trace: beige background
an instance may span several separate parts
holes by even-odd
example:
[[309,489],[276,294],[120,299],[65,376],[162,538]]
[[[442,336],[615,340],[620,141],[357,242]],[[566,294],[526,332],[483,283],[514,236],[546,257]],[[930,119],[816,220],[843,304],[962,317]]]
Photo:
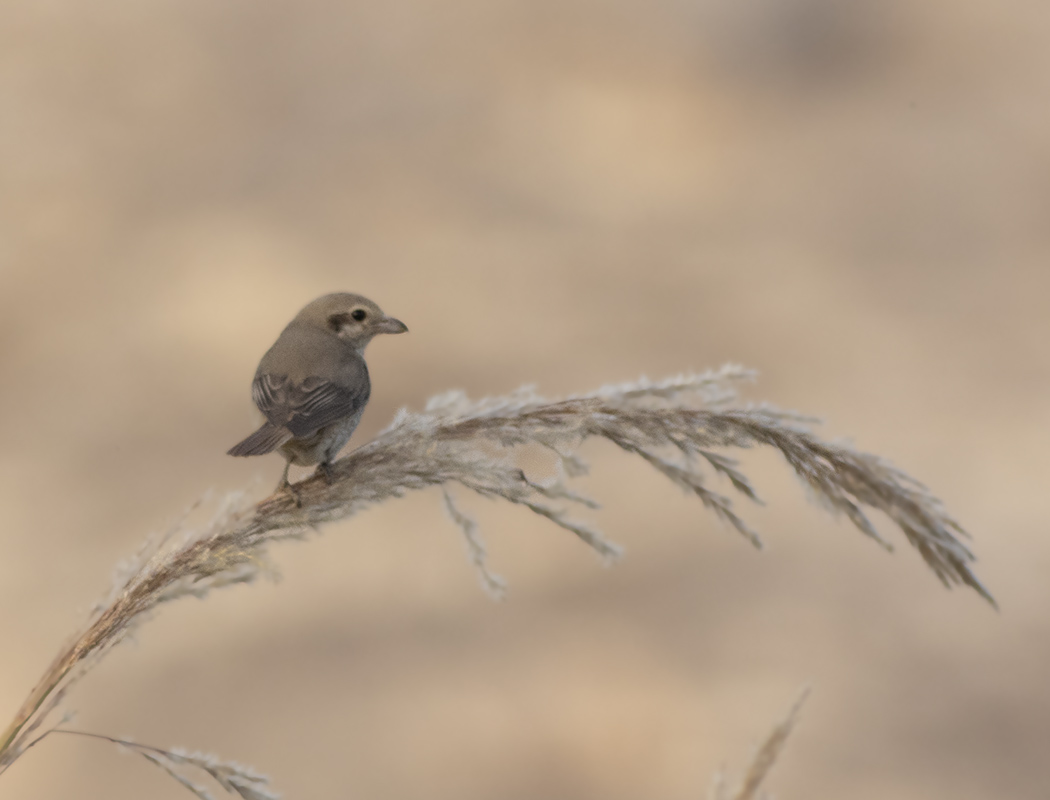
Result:
[[[737,769],[806,681],[816,690],[770,784],[780,798],[1045,798],[1050,796],[1050,542],[1047,535],[1050,291],[1050,15],[1045,2],[777,0],[396,0],[390,3],[233,0],[7,0],[0,8],[0,701],[5,722],[126,554],[208,489],[265,492],[280,473],[280,459],[233,460],[222,453],[252,428],[248,384],[258,358],[301,304],[326,290],[359,290],[408,323],[412,333],[372,345],[373,398],[354,443],[444,388],[499,394],[531,381],[550,394],[740,360],[763,373],[750,396],[824,416],[826,433],[888,456],[928,483],[974,534],[980,573],[1002,604],[998,616],[968,591],[945,592],[904,543],[892,557],[814,507],[775,456],[755,452],[744,459],[769,505],[745,510],[770,545],[759,555],[679,492],[606,446],[591,445],[588,490],[606,503],[594,519],[629,555],[607,571],[576,540],[526,513],[465,496],[512,591],[502,606],[485,598],[434,492],[392,503],[275,552],[284,580],[170,607],[84,681],[70,700],[82,729],[207,750],[260,767],[291,798],[683,800],[702,797],[720,764]],[[34,749],[0,779],[0,798],[185,798],[187,793],[153,768],[98,742],[58,737]]]

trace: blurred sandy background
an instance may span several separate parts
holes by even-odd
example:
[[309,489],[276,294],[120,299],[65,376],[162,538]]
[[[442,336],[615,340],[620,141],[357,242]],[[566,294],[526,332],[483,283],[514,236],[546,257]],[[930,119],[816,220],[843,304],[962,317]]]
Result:
[[[780,798],[1045,798],[1050,796],[1050,542],[1046,532],[1050,394],[1050,12],[1044,2],[777,0],[462,0],[373,3],[182,0],[7,0],[0,9],[0,700],[4,724],[107,582],[114,564],[208,489],[270,489],[281,459],[233,460],[223,452],[252,429],[248,384],[259,357],[302,304],[327,290],[359,290],[408,323],[412,333],[372,344],[373,399],[354,442],[363,442],[395,413],[449,387],[498,394],[532,381],[550,395],[737,360],[762,371],[749,396],[824,416],[827,432],[889,457],[928,483],[973,533],[979,573],[1003,606],[998,616],[969,591],[946,592],[887,524],[892,557],[814,507],[775,456],[755,453],[744,460],[769,505],[745,510],[770,545],[759,555],[674,488],[605,446],[590,446],[599,527],[627,548],[627,559],[609,571],[572,537],[521,511],[459,495],[479,520],[511,596],[500,606],[483,596],[437,493],[407,497],[274,552],[284,580],[172,606],[85,680],[71,698],[78,728],[207,750],[262,768],[289,798],[516,800],[700,799],[720,764],[737,770],[807,680],[816,690],[770,784]],[[0,798],[186,798],[186,792],[153,767],[99,742],[55,737],[29,753],[0,779]]]

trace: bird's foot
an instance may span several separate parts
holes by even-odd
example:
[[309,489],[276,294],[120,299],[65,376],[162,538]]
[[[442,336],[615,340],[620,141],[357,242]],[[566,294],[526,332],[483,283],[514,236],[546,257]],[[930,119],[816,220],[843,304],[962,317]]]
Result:
[[316,469],[316,473],[321,475],[324,478],[326,485],[332,486],[334,479],[334,475],[332,471],[331,462],[323,461],[318,464]]
[[290,495],[294,500],[296,508],[301,509],[302,507],[302,499],[299,490],[291,483],[290,483],[285,476],[278,485],[275,491],[275,494],[284,492]]

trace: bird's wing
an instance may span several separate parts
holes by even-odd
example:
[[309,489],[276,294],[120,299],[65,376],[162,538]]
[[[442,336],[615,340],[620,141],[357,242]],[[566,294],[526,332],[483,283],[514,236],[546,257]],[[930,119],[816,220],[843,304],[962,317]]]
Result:
[[268,374],[258,375],[252,385],[252,396],[255,403],[273,425],[286,428],[297,438],[307,438],[324,426],[360,411],[368,400],[368,388],[367,380],[358,390],[318,377],[309,377],[297,385],[284,376]]

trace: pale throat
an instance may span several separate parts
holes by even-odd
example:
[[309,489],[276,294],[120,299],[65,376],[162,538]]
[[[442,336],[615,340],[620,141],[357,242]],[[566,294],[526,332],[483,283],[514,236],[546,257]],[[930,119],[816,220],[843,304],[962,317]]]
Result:
[[349,330],[349,326],[345,326],[338,331],[337,336],[352,347],[358,355],[363,356],[366,347],[372,339],[373,335],[363,334],[360,330],[356,331]]

